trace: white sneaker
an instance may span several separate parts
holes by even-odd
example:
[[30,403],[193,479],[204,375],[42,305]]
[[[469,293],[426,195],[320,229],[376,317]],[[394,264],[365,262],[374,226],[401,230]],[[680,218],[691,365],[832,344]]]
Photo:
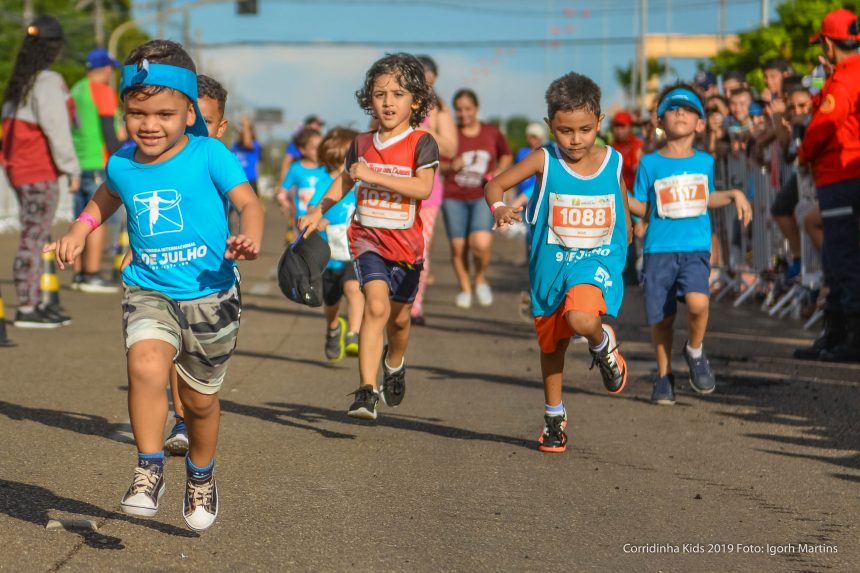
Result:
[[486,282],[482,284],[476,285],[475,290],[475,294],[477,298],[479,305],[486,307],[492,305],[493,301],[493,295],[492,290]]
[[196,531],[206,530],[213,525],[217,517],[219,501],[216,481],[213,475],[209,480],[199,483],[191,479],[187,479],[185,496],[183,502],[183,516],[188,527]]
[[455,305],[459,308],[467,309],[471,307],[472,301],[472,294],[467,292],[461,292],[455,296]]
[[156,466],[152,465],[146,468],[139,467],[135,469],[133,482],[122,499],[120,506],[123,513],[138,517],[152,517],[157,513],[159,502],[166,490],[162,473],[155,470]]

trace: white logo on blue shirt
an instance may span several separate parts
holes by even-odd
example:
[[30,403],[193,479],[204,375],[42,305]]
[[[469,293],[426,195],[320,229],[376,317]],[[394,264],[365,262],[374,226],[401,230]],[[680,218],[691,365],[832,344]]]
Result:
[[175,190],[155,190],[136,194],[133,197],[136,219],[142,236],[147,237],[170,233],[182,232],[184,228],[183,217],[179,205],[181,201],[181,194]]

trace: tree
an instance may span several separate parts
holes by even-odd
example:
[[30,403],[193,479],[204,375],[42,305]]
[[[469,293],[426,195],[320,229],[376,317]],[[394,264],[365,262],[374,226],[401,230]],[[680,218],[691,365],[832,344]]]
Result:
[[[640,85],[632,86],[633,78],[633,63],[624,68],[616,67],[615,72],[616,79],[619,84],[627,94],[631,94],[634,101],[638,101],[640,93]],[[649,58],[647,61],[647,69],[649,84],[652,80],[662,78],[664,75],[674,73],[673,69],[665,63],[655,58]]]
[[[83,9],[79,9],[80,0],[33,0],[34,13],[53,16],[61,22],[66,36],[66,43],[60,58],[52,68],[63,75],[68,85],[71,86],[85,75],[85,59],[90,50],[95,47],[93,9],[92,4]],[[23,7],[23,0],[4,0],[0,9],[0,45],[5,47],[0,53],[0,95],[4,92],[22,41],[24,36]],[[131,19],[131,0],[103,0],[106,36],[119,24]],[[114,56],[122,60],[134,46],[146,41],[147,37],[141,30],[135,29],[124,35],[120,44],[120,53]]]
[[809,37],[819,29],[822,19],[828,12],[842,7],[846,3],[841,0],[791,0],[780,3],[777,7],[778,18],[767,26],[740,33],[737,49],[720,51],[712,60],[712,70],[719,73],[729,70],[737,70],[745,73],[751,84],[759,88],[763,87],[763,81],[760,64],[771,57],[782,57],[792,64],[798,73],[808,73],[817,63],[817,58],[820,53],[819,47],[809,45]]

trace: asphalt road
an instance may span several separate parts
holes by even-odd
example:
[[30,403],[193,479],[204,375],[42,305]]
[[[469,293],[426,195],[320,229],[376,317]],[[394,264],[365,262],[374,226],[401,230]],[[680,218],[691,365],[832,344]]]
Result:
[[[181,514],[183,461],[172,457],[167,464],[167,491],[156,519],[130,519],[118,513],[118,500],[129,484],[136,454],[128,438],[125,370],[118,295],[88,295],[68,290],[69,274],[62,274],[62,302],[74,318],[73,326],[49,332],[8,330],[19,346],[0,351],[0,571],[274,571],[285,570],[438,571],[557,570],[634,571],[860,571],[857,518],[860,513],[860,424],[858,420],[860,365],[825,365],[791,360],[791,349],[812,337],[793,323],[767,318],[753,305],[738,309],[715,303],[706,346],[719,377],[716,394],[700,398],[682,382],[675,407],[658,407],[648,403],[653,362],[638,289],[629,289],[618,324],[622,350],[633,370],[628,388],[618,398],[607,395],[583,345],[570,346],[565,400],[571,421],[569,450],[560,456],[536,451],[543,406],[536,339],[530,325],[518,316],[519,294],[526,282],[520,243],[499,238],[492,274],[497,299],[493,308],[454,309],[455,288],[442,235],[434,250],[436,283],[429,292],[426,327],[414,329],[408,356],[407,397],[399,409],[382,408],[377,423],[360,423],[345,416],[358,376],[354,358],[331,367],[323,356],[323,320],[317,310],[301,308],[282,297],[270,277],[281,245],[282,225],[270,209],[264,258],[243,265],[245,308],[239,346],[222,393],[223,420],[216,467],[222,503],[216,526],[200,535],[185,529]],[[10,319],[15,310],[11,271],[17,236],[0,234],[0,280]],[[52,520],[89,520],[98,530],[46,528]]]

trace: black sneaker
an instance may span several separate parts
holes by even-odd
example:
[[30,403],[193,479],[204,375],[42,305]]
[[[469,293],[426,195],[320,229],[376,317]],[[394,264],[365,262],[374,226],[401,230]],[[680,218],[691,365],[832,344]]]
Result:
[[79,290],[81,284],[84,280],[85,276],[84,273],[75,273],[72,280],[71,285],[70,284],[72,290]]
[[62,326],[68,326],[72,324],[72,318],[66,314],[57,304],[51,304],[40,308],[41,311],[48,316],[60,321]]
[[93,294],[95,293],[102,294],[119,293],[119,285],[106,280],[98,274],[84,274],[81,281],[78,284],[78,289],[82,292]]
[[40,329],[55,329],[63,326],[63,322],[57,318],[49,315],[38,308],[28,312],[23,312],[19,310],[16,313],[15,319],[13,323],[15,327],[21,328]]
[[165,485],[162,472],[157,465],[153,464],[143,468],[138,466],[134,472],[133,482],[121,500],[120,506],[123,513],[138,517],[152,517],[157,513],[159,502],[165,491]]
[[545,414],[545,423],[543,431],[539,439],[539,445],[538,449],[543,452],[560,453],[566,451],[567,437],[565,431],[567,424],[567,416],[566,412],[562,415],[553,416]]
[[675,396],[674,387],[675,379],[673,374],[671,373],[661,377],[658,375],[653,387],[651,398],[651,401],[660,405],[671,405],[675,404]]
[[341,316],[338,320],[338,326],[334,329],[327,329],[325,345],[325,354],[328,360],[333,363],[337,363],[343,359],[345,355],[346,322]]
[[205,481],[199,481],[189,478],[186,483],[186,490],[183,502],[183,516],[188,527],[196,531],[201,531],[207,529],[213,525],[217,517],[219,503],[217,485],[213,474]]
[[703,349],[700,358],[692,358],[689,354],[686,349],[687,344],[685,342],[683,353],[689,367],[691,387],[698,393],[703,394],[709,394],[713,392],[715,388],[715,378],[706,355]]
[[354,401],[347,412],[349,416],[361,419],[374,420],[377,418],[377,411],[376,407],[379,400],[379,395],[374,390],[372,386],[368,384],[359,387],[359,389],[352,393],[355,397]]
[[627,369],[626,362],[618,350],[618,345],[614,331],[612,327],[607,324],[602,327],[608,338],[607,344],[599,351],[589,349],[593,359],[590,368],[591,370],[595,365],[599,366],[603,383],[605,387],[610,394],[617,394],[621,392],[626,385],[627,377]]
[[393,371],[387,366],[386,361],[388,353],[388,346],[386,345],[383,352],[382,359],[383,380],[380,389],[380,393],[385,404],[390,407],[397,407],[402,401],[405,394],[405,373],[406,369],[404,360],[403,364],[398,370]]

